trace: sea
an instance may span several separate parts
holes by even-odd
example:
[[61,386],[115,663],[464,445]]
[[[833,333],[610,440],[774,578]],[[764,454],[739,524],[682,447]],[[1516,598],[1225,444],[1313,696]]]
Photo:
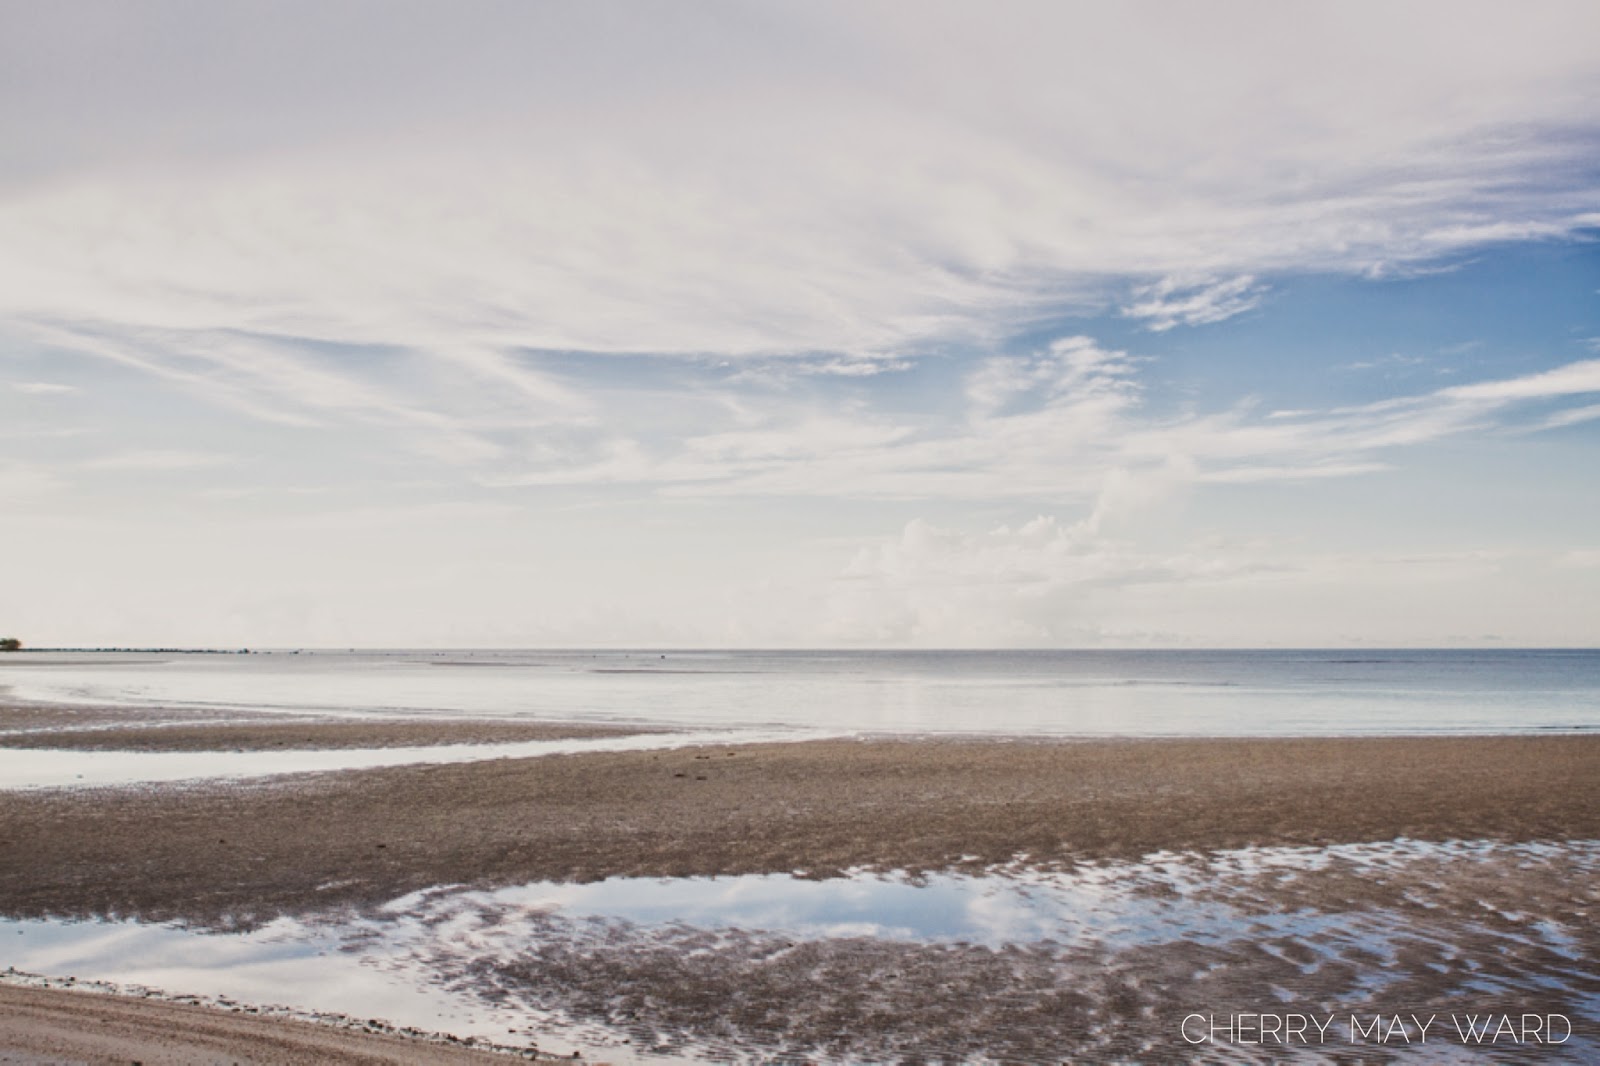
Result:
[[0,655],[0,698],[23,702],[199,708],[344,716],[461,716],[662,726],[697,731],[777,731],[787,734],[1074,736],[1246,736],[1527,733],[1600,729],[1600,649],[1380,650],[721,651],[717,650],[289,650],[222,653],[124,652],[19,652]]

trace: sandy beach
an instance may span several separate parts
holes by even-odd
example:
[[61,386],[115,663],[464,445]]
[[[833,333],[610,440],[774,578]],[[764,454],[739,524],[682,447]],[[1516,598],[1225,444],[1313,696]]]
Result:
[[654,752],[603,753],[347,772],[173,788],[40,791],[7,796],[0,818],[0,839],[29,860],[0,871],[0,897],[11,915],[117,914],[235,924],[337,905],[372,904],[440,883],[513,884],[529,881],[792,872],[820,878],[858,867],[889,870],[979,869],[1023,856],[1041,867],[1170,851],[1411,839],[1558,840],[1600,838],[1600,736],[1032,742],[933,740],[832,741]]
[[[448,884],[487,890],[536,882],[593,883],[603,879],[788,874],[819,880],[862,871],[1110,878],[1133,898],[1177,899],[1173,913],[1214,902],[1261,923],[1246,941],[1117,948],[1091,944],[1017,954],[977,944],[917,945],[856,936],[801,943],[762,931],[616,928],[597,941],[584,929],[534,915],[539,937],[498,961],[460,956],[444,945],[431,961],[442,981],[502,999],[542,1003],[635,1032],[640,1046],[676,1031],[690,1047],[736,1055],[764,1045],[832,1058],[988,1055],[1042,1062],[1057,1053],[1143,1057],[1173,1042],[1171,1002],[1251,1005],[1272,987],[1318,1003],[1371,1000],[1362,971],[1377,967],[1406,1005],[1451,1003],[1490,971],[1513,985],[1545,976],[1568,991],[1545,998],[1573,1013],[1600,981],[1522,936],[1520,922],[1576,923],[1596,905],[1591,853],[1562,845],[1600,840],[1600,736],[1033,741],[876,739],[565,755],[159,787],[11,792],[0,806],[0,840],[17,861],[0,868],[6,918],[116,917],[243,930],[279,917],[373,912],[395,898]],[[293,735],[348,743],[348,724],[235,725],[127,730],[125,743],[267,743]],[[1351,915],[1393,915],[1405,952],[1386,962],[1349,930],[1286,936],[1280,924],[1302,914]],[[1245,849],[1295,849],[1334,856],[1286,876],[1215,859]],[[160,1031],[176,1022],[145,1007],[81,998],[71,1012],[130,1011]],[[101,750],[117,734],[98,730],[55,737]],[[1358,849],[1399,840],[1412,851],[1363,857]],[[382,743],[383,724],[362,723],[362,738]],[[1577,951],[1596,958],[1591,922]],[[428,923],[426,891],[409,916]],[[1518,916],[1484,926],[1481,910]],[[1512,1011],[1520,1001],[1499,994],[1486,1000]],[[1172,888],[1177,868],[1196,888]]]

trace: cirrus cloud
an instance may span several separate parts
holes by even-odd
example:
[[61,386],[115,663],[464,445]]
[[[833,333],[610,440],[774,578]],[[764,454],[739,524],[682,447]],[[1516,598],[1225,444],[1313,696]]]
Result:
[[1158,329],[1215,321],[1253,306],[1270,271],[1384,271],[1497,241],[1562,236],[1600,220],[1592,102],[1600,82],[1589,43],[1600,31],[1593,5],[1409,5],[1404,12],[1342,4],[1294,14],[1261,2],[1207,6],[1005,4],[1000,12],[951,6],[706,5],[687,12],[594,7],[197,4],[168,1],[155,21],[106,4],[96,26],[49,5],[13,11],[0,53],[17,107],[0,119],[14,178],[0,184],[0,315],[136,329],[255,334],[503,356],[513,349],[734,355],[833,352],[870,360],[925,345],[993,341],[1048,311],[1105,306],[1130,278],[1147,286],[1128,311]]

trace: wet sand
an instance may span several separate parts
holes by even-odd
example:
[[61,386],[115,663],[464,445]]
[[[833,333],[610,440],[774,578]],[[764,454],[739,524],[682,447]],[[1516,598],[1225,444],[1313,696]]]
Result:
[[[942,1062],[1267,1062],[1300,1061],[1409,1062],[1405,1039],[1383,1044],[1350,1036],[1349,1017],[1401,1013],[1439,1019],[1427,1061],[1478,1061],[1453,1029],[1452,1015],[1517,1016],[1528,1010],[1559,1014],[1573,1030],[1561,1047],[1493,1047],[1490,1061],[1522,1053],[1554,1062],[1600,1062],[1600,1018],[1593,1013],[1600,980],[1588,961],[1600,956],[1600,931],[1589,917],[1600,902],[1598,855],[1591,846],[1353,846],[1302,863],[1188,856],[1158,865],[1098,863],[1088,877],[1101,890],[1076,902],[1088,927],[1082,933],[998,943],[910,940],[861,934],[803,938],[779,932],[673,924],[654,926],[479,910],[468,951],[440,938],[427,964],[452,984],[619,1028],[635,1043],[714,1060],[761,1048],[765,1061]],[[1323,1046],[1196,1046],[1180,1037],[1181,1020],[1193,1011],[1212,1017],[1289,1011],[1314,1012],[1335,1030]],[[1144,900],[1145,925],[1110,900]],[[500,941],[494,930],[519,920],[534,928]]]
[[399,1034],[315,1023],[261,1014],[251,1009],[229,1010],[83,991],[0,984],[0,1063],[124,1066],[131,1062],[167,1066],[209,1066],[221,1062],[253,1066],[303,1066],[307,1063],[352,1066],[404,1063],[420,1066],[466,1066],[507,1062],[506,1056]]
[[[547,740],[627,736],[664,732],[651,727],[468,719],[394,719],[366,718],[332,721],[326,719],[191,721],[154,717],[130,725],[125,716],[81,712],[52,715],[32,708],[27,717],[44,719],[50,726],[26,732],[0,732],[0,747],[31,749],[162,752],[263,751],[278,749],[363,749],[468,744],[492,744]],[[0,729],[8,717],[0,711]]]
[[1018,859],[1045,868],[1171,851],[1412,839],[1562,840],[1600,838],[1600,736],[1037,742],[974,740],[827,741],[658,752],[592,753],[453,765],[415,766],[220,784],[6,794],[0,802],[0,850],[26,860],[0,863],[0,906],[8,917],[114,915],[230,926],[339,907],[370,906],[437,884],[510,885],[534,881],[801,871],[822,878],[849,868],[977,870]]
[[87,728],[137,728],[170,724],[282,719],[266,712],[234,710],[222,711],[193,708],[133,707],[98,705],[35,704],[8,702],[0,704],[0,741],[8,741],[22,731],[43,730],[75,730]]
[[[1595,840],[1600,840],[1600,736],[1088,741],[860,740],[581,754],[182,785],[0,793],[0,915],[176,919],[202,929],[244,928],[283,914],[323,923],[360,912],[368,927],[471,931],[409,942],[404,954],[426,979],[486,1001],[547,1011],[628,1036],[631,1046],[691,1056],[916,1061],[1167,1061],[1193,1057],[1175,1028],[1185,1013],[1276,1010],[1563,1011],[1578,1027],[1571,1055],[1600,1054],[1587,1004],[1599,995]],[[1148,898],[1169,929],[1125,941],[1114,934],[994,945],[841,935],[807,939],[773,930],[598,922],[437,892],[417,896],[407,912],[377,909],[406,893],[441,885],[501,886],[614,877],[799,872],[821,878],[853,869],[993,872],[1070,871],[1118,894]],[[466,1062],[489,1058],[477,1050],[249,1012],[0,985],[0,1062]],[[460,723],[240,721],[78,731],[88,746],[179,742],[211,746],[415,743],[413,727],[450,729]],[[1396,841],[1476,842],[1312,853],[1291,867],[1250,865],[1224,849]],[[1272,1061],[1271,1049],[1209,1048],[1214,1061]],[[1343,1046],[1339,1061],[1391,1061],[1386,1048]],[[589,1062],[623,1049],[616,1043],[585,1049]]]

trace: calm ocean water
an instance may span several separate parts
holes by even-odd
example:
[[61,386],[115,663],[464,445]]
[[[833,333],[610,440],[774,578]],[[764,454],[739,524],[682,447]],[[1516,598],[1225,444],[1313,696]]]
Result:
[[1029,735],[1238,735],[1521,732],[1600,729],[1600,650],[1062,651],[865,652],[861,651],[411,651],[212,654],[11,653],[0,658],[0,695],[27,701],[230,708],[346,714],[486,715],[559,720],[654,723],[697,728]]

